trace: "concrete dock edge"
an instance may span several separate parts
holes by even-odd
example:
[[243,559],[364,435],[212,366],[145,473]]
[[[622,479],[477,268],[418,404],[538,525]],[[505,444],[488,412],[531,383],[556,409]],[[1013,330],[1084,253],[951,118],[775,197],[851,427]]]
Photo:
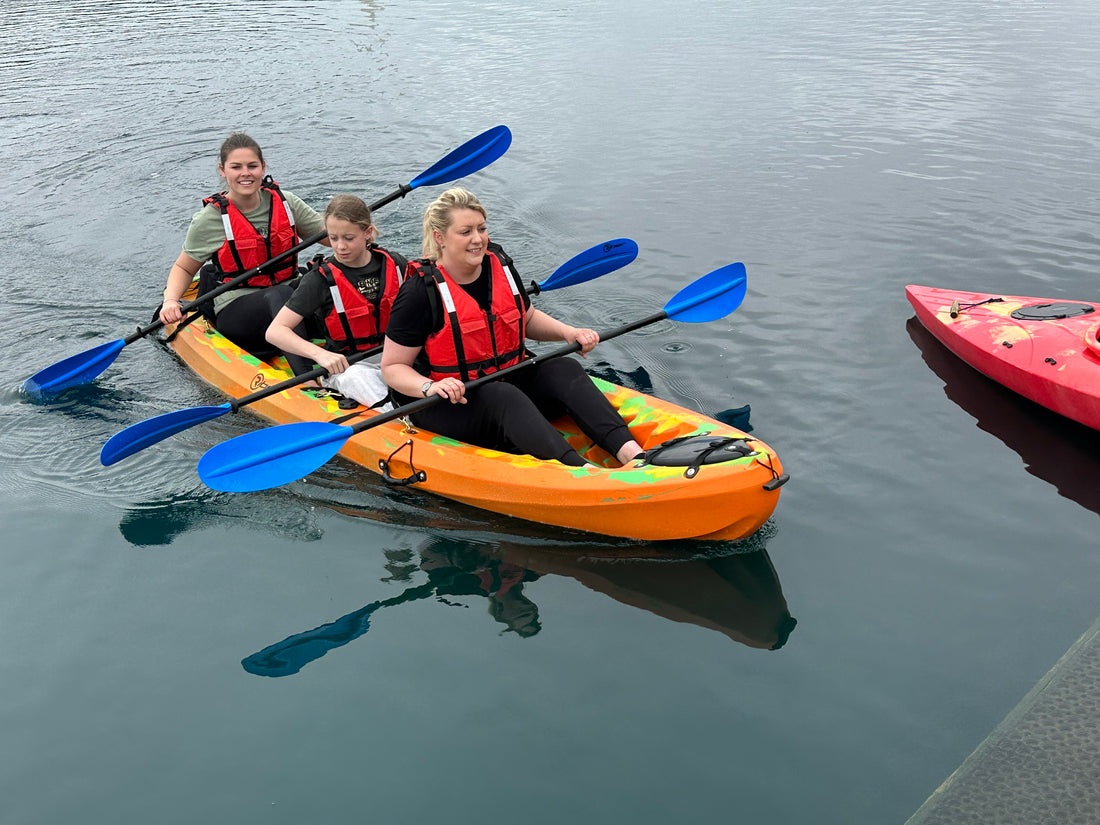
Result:
[[1095,825],[1100,824],[1100,621],[1099,617],[983,742],[908,820],[906,825]]

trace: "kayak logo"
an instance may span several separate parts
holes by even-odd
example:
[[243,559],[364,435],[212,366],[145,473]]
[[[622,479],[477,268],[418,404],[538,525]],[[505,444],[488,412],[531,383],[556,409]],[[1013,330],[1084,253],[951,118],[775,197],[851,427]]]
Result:
[[624,245],[624,242],[620,241],[618,242],[608,242],[603,245],[603,251],[606,253]]
[[259,373],[253,377],[249,388],[254,391],[259,389],[266,388],[268,385],[263,375]]

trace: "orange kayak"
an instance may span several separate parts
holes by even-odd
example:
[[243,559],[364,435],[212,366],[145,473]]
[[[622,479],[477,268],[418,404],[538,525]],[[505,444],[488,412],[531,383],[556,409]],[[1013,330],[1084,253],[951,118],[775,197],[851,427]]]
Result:
[[[339,452],[343,457],[392,480],[483,509],[536,522],[600,534],[646,540],[685,539],[726,540],[748,537],[764,524],[776,508],[780,487],[786,480],[780,460],[768,445],[731,426],[653,397],[593,378],[628,424],[634,436],[656,463],[623,467],[585,437],[567,417],[554,423],[581,455],[598,466],[579,468],[474,446],[410,427],[399,419],[354,434]],[[198,375],[235,399],[291,377],[283,359],[266,363],[229,341],[200,319],[177,331],[170,330],[170,346]],[[357,422],[376,414],[364,408],[340,409],[337,400],[312,388],[294,387],[250,404],[249,410],[277,424],[332,420],[358,413]],[[659,452],[655,448],[676,438],[684,442]]]

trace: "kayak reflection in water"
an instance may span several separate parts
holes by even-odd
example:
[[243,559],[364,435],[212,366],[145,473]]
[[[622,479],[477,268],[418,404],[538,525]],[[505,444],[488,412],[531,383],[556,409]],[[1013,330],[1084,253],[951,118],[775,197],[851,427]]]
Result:
[[274,677],[294,674],[311,662],[367,633],[372,615],[381,608],[430,598],[450,606],[469,607],[450,598],[478,596],[487,599],[489,615],[505,628],[501,631],[529,639],[541,630],[539,609],[525,591],[525,585],[551,573],[571,577],[593,590],[674,621],[690,623],[722,632],[734,641],[755,648],[777,650],[783,647],[797,622],[789,612],[774,569],[765,549],[710,559],[666,560],[599,560],[573,546],[570,552],[511,544],[487,545],[477,542],[434,537],[417,551],[388,551],[390,576],[383,581],[406,582],[426,576],[428,580],[391,598],[373,602],[330,623],[287,638],[245,658],[241,665],[252,674]]

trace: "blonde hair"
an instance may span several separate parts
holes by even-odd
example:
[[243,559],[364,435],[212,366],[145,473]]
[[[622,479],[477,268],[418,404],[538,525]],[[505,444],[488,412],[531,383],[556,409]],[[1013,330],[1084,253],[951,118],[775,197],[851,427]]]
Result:
[[357,225],[366,232],[373,231],[372,236],[377,237],[379,233],[373,223],[370,209],[364,201],[356,196],[348,194],[338,194],[332,198],[325,210],[323,217],[325,221],[331,217],[339,220],[343,220]]
[[469,209],[479,212],[483,218],[487,217],[485,209],[475,195],[463,188],[452,188],[444,192],[427,207],[423,220],[422,257],[435,261],[441,256],[441,249],[435,239],[433,232],[445,233],[452,221],[452,216],[455,211]]

